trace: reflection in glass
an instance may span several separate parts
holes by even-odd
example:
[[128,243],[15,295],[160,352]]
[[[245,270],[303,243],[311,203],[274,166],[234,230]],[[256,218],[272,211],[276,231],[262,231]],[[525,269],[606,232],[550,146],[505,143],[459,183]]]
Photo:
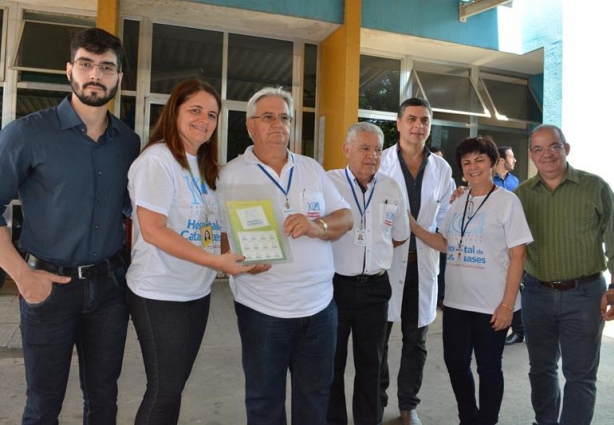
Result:
[[58,105],[68,94],[68,92],[41,90],[25,89],[17,89],[17,98],[16,119],[20,118],[34,112]]
[[135,91],[136,89],[137,68],[138,62],[138,46],[139,22],[131,20],[124,20],[123,37],[122,42],[125,52],[122,68],[123,76],[121,89]]
[[497,113],[508,119],[541,123],[543,119],[541,108],[527,85],[510,82],[486,79],[482,79],[483,82],[493,103]]
[[155,104],[151,104],[150,107],[150,116],[149,129],[150,129],[149,133],[151,134],[154,127],[165,105]]
[[529,134],[528,130],[524,131],[515,131],[511,129],[500,128],[494,129],[491,127],[479,127],[478,132],[479,135],[484,136],[488,135],[492,137],[497,146],[511,146],[517,161],[514,170],[511,172],[522,181],[528,178],[528,144]]
[[396,125],[396,120],[386,120],[367,118],[359,118],[359,122],[368,122],[379,126],[384,134],[384,149],[392,146],[398,142],[399,136]]
[[53,22],[55,15],[44,16],[40,14],[39,19],[49,20],[49,22],[40,22],[28,20],[24,21],[24,25],[15,58],[14,67],[18,69],[32,69],[61,74],[65,74],[66,68],[66,63],[70,61],[70,41],[74,33],[84,29],[87,24],[94,27],[94,19],[79,18],[75,17],[79,22],[75,24],[67,24],[59,22]]
[[189,78],[200,78],[210,84],[220,93],[221,88],[223,49],[223,33],[219,32],[167,25],[154,24],[153,29],[151,81],[151,93],[165,93],[170,94],[177,83]]
[[303,106],[308,107],[316,107],[316,89],[317,67],[317,45],[305,44],[304,73]]
[[246,123],[246,114],[242,111],[229,111],[228,115],[227,146],[227,162],[228,162],[240,155],[244,153],[245,149],[252,144],[252,142],[247,132]]
[[401,65],[400,60],[361,55],[360,68],[360,76],[359,109],[384,111],[389,112],[397,112],[400,102],[400,69]]
[[303,112],[302,139],[302,154],[310,157],[315,159],[315,113],[307,112]]
[[454,179],[457,185],[461,184],[466,185],[462,181],[462,171],[456,163],[455,156],[456,148],[457,144],[466,138],[470,136],[469,128],[447,126],[443,125],[437,125],[433,124],[431,128],[431,135],[427,142],[427,146],[432,147],[438,147],[443,150],[444,157],[450,165],[452,169]]
[[433,109],[437,109],[441,112],[449,112],[480,116],[487,116],[489,113],[468,76],[460,74],[445,74],[414,70],[412,73],[412,94],[421,96],[420,90],[416,86],[416,79]]
[[120,108],[118,118],[134,131],[135,128],[135,111],[136,101],[135,97],[131,96],[121,95]]
[[227,99],[247,101],[257,91],[266,86],[281,87],[290,92],[292,88],[293,42],[233,34],[229,34],[228,59],[228,76]]

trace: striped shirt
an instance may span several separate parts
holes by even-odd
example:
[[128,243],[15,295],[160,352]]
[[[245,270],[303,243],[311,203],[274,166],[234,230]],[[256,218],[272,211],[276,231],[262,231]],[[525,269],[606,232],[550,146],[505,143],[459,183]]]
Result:
[[[560,281],[589,276],[606,269],[606,256],[608,269],[614,276],[614,195],[606,182],[598,176],[573,168],[568,164],[566,175],[553,192],[541,179],[538,175],[522,183],[515,192],[521,201],[534,241],[527,246],[527,259],[525,270],[531,275],[542,281]],[[605,256],[602,248],[605,242]]]

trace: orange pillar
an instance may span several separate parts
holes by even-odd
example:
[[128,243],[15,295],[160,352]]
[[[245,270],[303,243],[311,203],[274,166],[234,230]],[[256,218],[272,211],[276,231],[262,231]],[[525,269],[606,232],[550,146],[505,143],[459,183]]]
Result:
[[359,91],[361,15],[361,0],[346,0],[344,7],[344,24],[321,43],[321,66],[319,92],[319,103],[320,117],[324,118],[325,133],[323,165],[325,169],[343,168],[347,163],[341,147],[348,127],[358,120]]
[[[119,28],[119,0],[98,0],[97,15],[96,23],[97,27],[105,30],[112,34],[119,36],[118,32]],[[108,106],[109,112],[114,113],[114,102],[109,102]]]

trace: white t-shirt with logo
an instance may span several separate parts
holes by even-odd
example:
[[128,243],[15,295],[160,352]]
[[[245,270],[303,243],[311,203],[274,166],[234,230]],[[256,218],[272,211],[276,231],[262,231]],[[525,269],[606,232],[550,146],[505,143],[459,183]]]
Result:
[[134,293],[144,298],[173,301],[187,301],[201,298],[211,293],[211,286],[216,275],[216,271],[170,255],[145,241],[142,236],[136,211],[139,206],[167,217],[167,226],[195,245],[203,247],[203,237],[212,239],[204,249],[213,254],[219,254],[221,235],[217,200],[214,192],[199,177],[197,158],[191,155],[186,155],[192,172],[182,168],[172,155],[165,144],[159,143],[148,148],[133,162],[128,175],[129,181],[128,186],[133,208],[133,234],[132,261],[127,274],[128,285]]
[[[295,239],[290,237],[288,241],[293,257],[293,262],[273,264],[270,270],[257,274],[244,273],[230,278],[230,285],[236,301],[261,313],[280,318],[292,318],[312,316],[327,307],[332,300],[333,292],[332,280],[334,273],[334,266],[332,246],[330,241],[304,236]],[[253,152],[253,146],[249,146],[244,154],[234,159],[223,167],[220,173],[220,185],[234,185],[266,187],[277,201],[276,207],[283,211],[286,197],[259,166],[260,164],[285,190],[292,174],[292,179],[287,199],[294,213],[302,213],[312,221],[340,209],[349,209],[349,205],[344,199],[321,166],[314,159],[288,152],[288,161],[283,168],[280,176],[271,168],[261,162]]]
[[[482,204],[486,196],[469,197],[473,205],[468,201],[469,191],[453,203],[447,213],[443,227],[440,231],[447,240],[448,248],[445,279],[446,283],[446,292],[443,305],[457,309],[488,314],[492,314],[501,302],[505,289],[507,273],[510,261],[509,249],[522,244],[529,244],[533,239],[522,206],[515,194],[505,190],[498,189],[493,191],[489,198]],[[462,250],[458,248],[461,238],[461,225],[466,204],[468,206],[464,224],[467,224],[472,207],[475,214],[467,226],[462,242]],[[515,310],[520,309],[520,294],[516,301]]]

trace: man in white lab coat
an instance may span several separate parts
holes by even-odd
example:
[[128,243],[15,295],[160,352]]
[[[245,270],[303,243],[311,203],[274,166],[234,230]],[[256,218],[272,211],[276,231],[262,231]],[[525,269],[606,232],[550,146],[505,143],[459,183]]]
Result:
[[[437,290],[437,276],[439,268],[439,253],[411,235],[409,242],[395,249],[392,267],[389,271],[390,283],[392,287],[392,297],[389,304],[388,325],[381,378],[381,394],[383,406],[387,405],[387,389],[389,382],[387,355],[388,339],[394,322],[401,321],[403,340],[401,360],[398,378],[398,402],[403,425],[421,425],[416,408],[420,401],[417,395],[421,386],[424,366],[426,359],[426,336],[428,325],[434,321],[436,314]],[[427,100],[419,98],[409,98],[401,104],[397,119],[397,128],[399,132],[399,142],[383,152],[380,171],[390,175],[400,183],[405,194],[406,207],[421,226],[433,231],[442,224],[449,205],[449,199],[454,187],[451,168],[444,159],[432,154],[425,145],[431,131],[432,110]]]

